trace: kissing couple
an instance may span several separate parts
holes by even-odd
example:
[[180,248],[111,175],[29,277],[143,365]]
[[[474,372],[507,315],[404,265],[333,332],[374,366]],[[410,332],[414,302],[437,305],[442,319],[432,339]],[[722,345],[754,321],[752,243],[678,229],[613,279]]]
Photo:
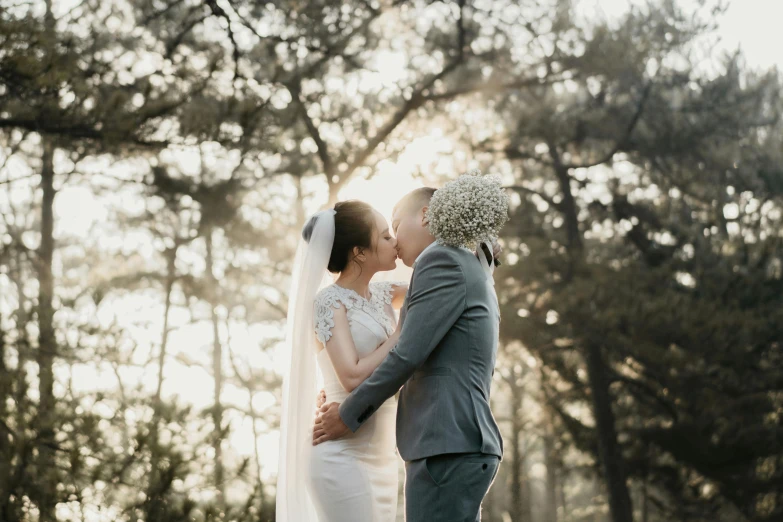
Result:
[[[406,522],[479,521],[482,501],[496,475],[502,455],[503,441],[490,408],[490,390],[498,346],[500,314],[492,272],[500,248],[495,238],[508,217],[508,200],[498,180],[473,170],[437,190],[425,187],[407,194],[394,208],[391,223],[370,205],[359,201],[346,201],[313,215],[305,224],[294,264],[286,330],[286,368],[284,376],[276,515],[276,522],[396,522],[398,497],[398,451],[405,463],[404,505]],[[397,257],[414,270],[410,283],[372,282],[376,273],[395,269]],[[315,420],[312,413],[323,401]]]

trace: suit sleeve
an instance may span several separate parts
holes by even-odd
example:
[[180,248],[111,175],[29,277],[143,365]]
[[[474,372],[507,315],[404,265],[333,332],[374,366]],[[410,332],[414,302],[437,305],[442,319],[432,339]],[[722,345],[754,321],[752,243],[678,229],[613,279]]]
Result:
[[340,406],[339,411],[343,422],[354,432],[390,397],[394,395],[411,376],[427,359],[464,311],[466,304],[466,283],[460,264],[454,253],[444,249],[437,249],[426,254],[419,262],[414,272],[406,317],[398,343],[370,376],[350,394]]

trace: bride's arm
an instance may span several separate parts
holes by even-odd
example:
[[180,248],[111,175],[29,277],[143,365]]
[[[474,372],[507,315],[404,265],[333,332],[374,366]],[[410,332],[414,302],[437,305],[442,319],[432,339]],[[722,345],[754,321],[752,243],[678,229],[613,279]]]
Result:
[[[423,260],[414,273],[407,315],[399,342],[373,373],[343,401],[338,410],[342,423],[354,432],[380,407],[382,403],[398,391],[418,368],[422,366],[463,313],[466,307],[467,285],[459,257],[450,249],[437,249]],[[324,438],[316,439],[317,444],[330,438]]]
[[325,347],[341,384],[346,391],[350,392],[367,379],[397,343],[400,333],[399,328],[382,344],[366,357],[359,358],[350,330],[345,307],[334,310],[334,325],[331,338],[326,342]]

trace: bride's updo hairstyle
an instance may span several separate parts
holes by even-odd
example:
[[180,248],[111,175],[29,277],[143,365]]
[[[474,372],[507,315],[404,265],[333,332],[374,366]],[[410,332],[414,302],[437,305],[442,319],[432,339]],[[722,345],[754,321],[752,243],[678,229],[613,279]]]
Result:
[[[349,262],[353,260],[352,252],[355,247],[362,249],[370,249],[372,245],[372,240],[375,224],[374,212],[372,207],[366,203],[356,200],[347,200],[336,204],[334,208],[335,212],[335,235],[330,258],[327,268],[331,273],[339,273],[346,269]],[[302,236],[305,241],[309,241],[318,218],[314,214],[302,229]]]

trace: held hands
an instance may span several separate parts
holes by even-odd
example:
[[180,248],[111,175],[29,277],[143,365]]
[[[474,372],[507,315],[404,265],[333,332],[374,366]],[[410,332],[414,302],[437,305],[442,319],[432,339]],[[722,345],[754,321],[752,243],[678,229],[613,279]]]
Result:
[[327,397],[324,389],[321,389],[317,397],[317,402],[316,419],[313,434],[313,446],[329,440],[333,440],[339,438],[349,431],[340,418],[337,403],[326,404]]
[[492,244],[493,250],[493,258],[499,262],[499,258],[503,251],[503,247],[499,244],[497,240],[493,240]]
[[350,430],[344,423],[339,414],[339,404],[335,402],[323,405],[320,409],[320,414],[316,419],[313,432],[313,445],[315,446],[324,442],[338,439],[347,434]]
[[[492,250],[493,264],[496,266],[500,266],[501,262],[499,258],[503,251],[502,247],[497,240],[492,240]],[[483,243],[482,243],[480,248],[484,249],[484,250],[488,255],[488,250]],[[475,254],[477,257],[480,255],[478,251],[476,251]]]

